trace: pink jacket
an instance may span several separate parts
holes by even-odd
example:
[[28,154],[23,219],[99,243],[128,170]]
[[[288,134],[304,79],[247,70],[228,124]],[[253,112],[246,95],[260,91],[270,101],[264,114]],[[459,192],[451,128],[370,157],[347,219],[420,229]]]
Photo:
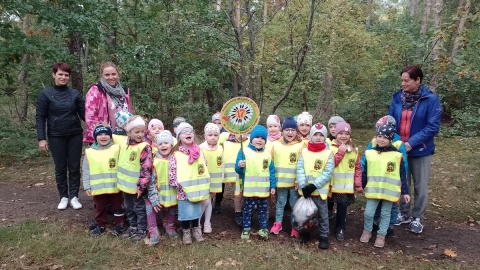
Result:
[[[99,89],[98,84],[92,84],[86,96],[85,103],[85,117],[86,129],[83,140],[85,142],[92,143],[94,142],[93,133],[93,129],[95,125],[101,122],[110,123],[115,121],[115,119],[109,119],[107,95],[103,89]],[[129,89],[127,89],[127,93],[125,97],[129,112],[131,112],[130,93]]]

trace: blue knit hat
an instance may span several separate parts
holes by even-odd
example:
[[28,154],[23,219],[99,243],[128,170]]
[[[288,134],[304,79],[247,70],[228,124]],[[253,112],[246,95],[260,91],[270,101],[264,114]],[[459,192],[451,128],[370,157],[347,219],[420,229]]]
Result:
[[296,120],[292,117],[285,117],[283,123],[282,128],[282,132],[284,129],[291,128],[296,130],[297,128],[297,124]]
[[256,125],[252,130],[250,134],[250,142],[255,138],[260,137],[264,139],[266,142],[268,134],[268,133],[267,129],[263,126],[261,125]]
[[104,133],[110,136],[111,139],[112,135],[112,131],[110,127],[110,126],[109,126],[100,125],[96,126],[93,132],[93,136],[96,142],[96,138],[99,134]]

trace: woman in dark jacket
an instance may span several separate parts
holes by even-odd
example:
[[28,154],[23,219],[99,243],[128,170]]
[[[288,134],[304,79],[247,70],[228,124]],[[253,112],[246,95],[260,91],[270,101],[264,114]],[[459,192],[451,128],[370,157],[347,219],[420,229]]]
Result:
[[85,110],[84,101],[82,96],[78,91],[67,86],[69,79],[71,68],[65,63],[60,62],[53,65],[52,75],[55,81],[54,85],[46,88],[38,95],[36,111],[36,127],[40,150],[46,152],[50,149],[54,160],[56,184],[61,198],[57,208],[61,210],[66,209],[70,198],[70,205],[75,209],[79,209],[83,207],[78,200],[78,196],[80,183],[80,162],[82,151],[82,145],[83,131],[80,119],[84,120]]

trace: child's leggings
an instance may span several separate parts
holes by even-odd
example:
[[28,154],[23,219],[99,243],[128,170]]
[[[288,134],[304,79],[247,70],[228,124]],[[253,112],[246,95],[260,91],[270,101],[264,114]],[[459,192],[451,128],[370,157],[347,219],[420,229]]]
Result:
[[370,232],[373,230],[373,222],[376,209],[380,201],[382,205],[381,208],[381,212],[379,228],[377,234],[381,234],[386,235],[389,226],[392,206],[392,202],[384,200],[367,199],[364,215],[364,229]]
[[344,202],[340,203],[337,203],[336,225],[336,230],[342,229],[345,230],[346,224],[346,219],[347,213],[348,203]]
[[182,229],[186,230],[190,229],[190,224],[191,224],[193,228],[198,227],[199,227],[199,219],[195,219],[193,220],[181,221]]
[[206,224],[210,225],[211,223],[212,205],[212,201],[213,195],[211,195],[208,199],[201,202],[202,212],[204,216],[204,224]]
[[277,188],[277,195],[276,212],[275,221],[278,222],[283,222],[284,210],[287,202],[288,196],[289,193],[290,195],[289,204],[293,211],[294,206],[299,198],[297,190],[293,187],[291,188]]
[[243,223],[243,229],[251,229],[251,222],[252,214],[256,204],[257,205],[259,224],[260,222],[260,229],[267,229],[268,217],[267,211],[268,209],[268,202],[269,198],[250,198],[244,197],[243,200],[244,205],[243,206],[243,211],[242,215]]
[[158,240],[160,236],[159,230],[157,225],[156,214],[152,204],[148,198],[144,198],[145,202],[147,221],[147,228],[149,232],[150,238],[150,239],[159,241]]

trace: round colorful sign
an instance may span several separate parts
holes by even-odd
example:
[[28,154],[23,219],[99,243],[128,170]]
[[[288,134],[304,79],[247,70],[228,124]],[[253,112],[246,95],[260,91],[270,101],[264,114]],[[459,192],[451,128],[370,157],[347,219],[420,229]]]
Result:
[[243,135],[249,133],[258,123],[260,116],[259,108],[255,102],[249,98],[245,97],[237,97],[231,99],[225,103],[220,113],[221,115],[221,121],[224,128],[229,132],[233,134]]

